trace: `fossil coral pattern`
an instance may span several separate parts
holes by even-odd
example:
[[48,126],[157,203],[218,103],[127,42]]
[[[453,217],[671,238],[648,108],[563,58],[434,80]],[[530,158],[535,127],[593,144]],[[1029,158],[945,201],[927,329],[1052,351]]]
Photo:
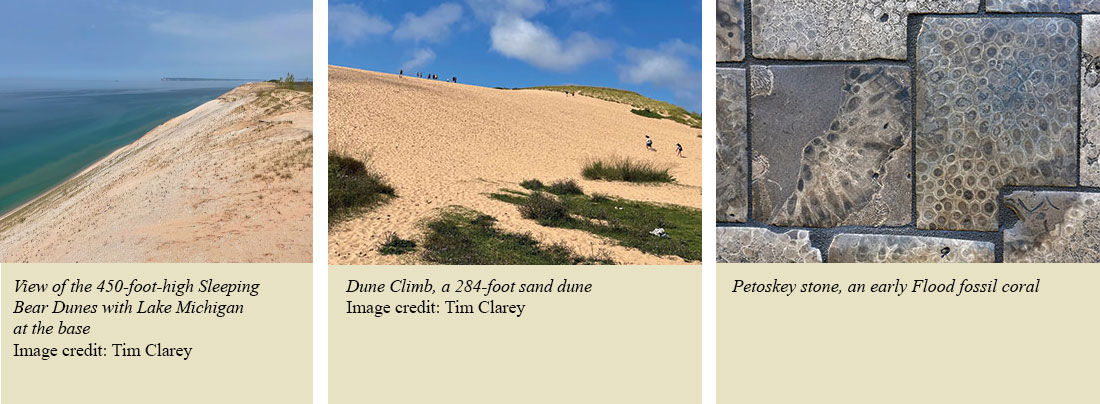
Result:
[[743,0],[717,0],[717,23],[716,27],[717,61],[742,61],[744,57],[744,7]]
[[1077,174],[1076,148],[1077,118],[1077,27],[1070,19],[1061,18],[926,18],[918,39],[917,62],[917,90],[916,183],[918,228],[934,229],[997,231],[997,193],[1003,186],[1075,186]]
[[988,11],[1001,12],[1053,12],[1057,13],[1074,12],[1096,12],[1100,11],[1100,2],[1093,0],[988,0],[987,7]]
[[995,245],[989,242],[932,237],[896,235],[862,234],[840,234],[834,238],[829,248],[829,262],[852,262],[873,263],[896,262],[993,262],[995,257]]
[[747,179],[748,162],[747,155],[745,70],[720,68],[717,75],[718,129],[717,134],[717,196],[716,200],[717,208],[716,219],[723,222],[744,222],[747,217],[748,194]]
[[1004,201],[1020,220],[1004,233],[1004,261],[1010,262],[1100,262],[1100,194],[1057,191],[1018,191],[1005,196]]
[[907,15],[914,13],[961,13],[978,11],[979,0],[756,0],[751,3],[753,55],[758,58],[812,60],[866,60],[880,58],[901,60],[906,58]]
[[1100,124],[1100,16],[1092,15],[1082,16],[1082,55],[1080,76],[1081,80],[1081,106],[1080,117],[1081,123],[1080,148],[1080,180],[1082,185],[1096,187],[1100,187]]
[[808,232],[804,230],[791,230],[784,233],[776,233],[763,228],[736,227],[738,228],[717,228],[717,262],[736,262],[740,263],[763,262],[821,262],[822,258],[819,250],[811,246]]

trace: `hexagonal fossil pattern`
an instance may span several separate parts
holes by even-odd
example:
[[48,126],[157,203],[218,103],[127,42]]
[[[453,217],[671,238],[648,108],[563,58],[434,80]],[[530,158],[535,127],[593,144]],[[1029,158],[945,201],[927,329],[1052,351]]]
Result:
[[1073,22],[1065,18],[934,18],[925,18],[917,43],[917,72],[916,197],[919,228],[997,231],[997,193],[1005,185],[1074,186],[1077,178],[1076,144],[1077,122],[1077,29]]
[[906,56],[907,16],[912,13],[965,13],[978,11],[979,0],[756,0],[751,3],[753,55],[758,58],[798,59],[805,60],[865,60],[879,58],[903,60]]
[[772,263],[795,262],[822,262],[820,250],[811,246],[808,230],[791,230],[784,233],[776,233],[764,228],[734,227],[735,228],[719,227],[716,234],[717,244],[717,262],[734,263]]
[[987,6],[987,10],[997,12],[1042,12],[1065,13],[1094,12],[1100,11],[1100,3],[1095,0],[988,0]]
[[1082,19],[1082,34],[1081,87],[1081,124],[1080,177],[1081,185],[1088,186],[1100,186],[1100,123],[1100,16],[1092,15],[1084,15]]
[[831,227],[842,225],[903,225],[911,222],[909,75],[907,68],[896,66],[866,66],[819,65],[815,66],[753,66],[751,114],[753,161],[752,191],[753,217],[759,221],[781,226]]
[[717,61],[742,61],[744,57],[744,7],[743,0],[717,0],[717,20],[716,31]]
[[932,237],[897,235],[859,234],[841,234],[834,237],[828,251],[828,262],[869,262],[873,263],[892,262],[923,263],[956,262],[993,262],[995,258],[994,243],[977,241]]
[[1006,196],[1003,201],[1020,219],[1014,226],[1004,232],[1004,262],[1100,262],[1100,194],[1090,193],[1055,191],[1017,191]]
[[716,216],[718,222],[744,222],[748,215],[748,180],[746,102],[745,69],[733,69],[719,68],[717,75],[717,140],[716,179],[717,183],[716,198],[717,211]]

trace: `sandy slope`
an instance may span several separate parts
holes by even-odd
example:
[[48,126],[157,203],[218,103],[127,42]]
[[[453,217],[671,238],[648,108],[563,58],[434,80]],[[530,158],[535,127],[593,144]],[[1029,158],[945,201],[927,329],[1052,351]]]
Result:
[[[399,197],[380,208],[330,229],[329,256],[332,264],[397,264],[410,259],[379,255],[376,248],[389,232],[418,239],[422,232],[418,223],[433,216],[436,210],[455,204],[496,216],[504,229],[531,233],[546,242],[565,242],[581,253],[590,254],[606,251],[617,262],[631,264],[683,264],[679,257],[655,257],[581,231],[547,228],[520,217],[515,206],[489,198],[488,194],[503,188],[520,189],[518,182],[535,177],[546,183],[563,178],[581,179],[580,172],[586,159],[621,155],[671,165],[679,184],[655,186],[579,180],[586,193],[600,192],[631,199],[701,207],[701,131],[670,121],[641,117],[631,113],[629,106],[580,96],[571,97],[555,92],[532,90],[502,90],[405,77],[331,66],[329,70],[329,149],[369,161],[395,186]],[[656,153],[644,149],[644,134],[654,137]],[[675,143],[684,144],[686,159],[675,157]]]
[[275,89],[272,83],[246,84],[158,127],[30,203],[0,219],[0,262],[311,262],[312,232],[312,96],[307,93]]

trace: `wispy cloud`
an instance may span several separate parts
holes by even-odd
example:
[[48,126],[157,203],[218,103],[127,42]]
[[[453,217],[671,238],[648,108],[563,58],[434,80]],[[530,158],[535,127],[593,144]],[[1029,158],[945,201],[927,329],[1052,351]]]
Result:
[[610,2],[603,0],[554,0],[553,7],[557,9],[569,10],[570,19],[590,19],[602,14],[610,14],[613,8]]
[[422,48],[417,50],[413,53],[413,57],[402,65],[402,69],[415,69],[426,65],[436,58],[436,56],[433,50],[426,48]]
[[351,45],[373,35],[382,35],[391,31],[393,27],[389,22],[380,17],[371,15],[366,12],[357,4],[334,4],[329,6],[329,34],[330,40],[336,40]]
[[394,38],[400,40],[406,40],[440,42],[446,40],[450,33],[451,26],[461,19],[463,12],[462,6],[454,3],[444,3],[429,10],[420,16],[411,13],[405,14],[404,19],[400,25],[394,32]]
[[671,90],[677,99],[687,102],[698,103],[701,96],[701,73],[698,68],[693,68],[690,61],[697,60],[701,55],[701,49],[677,39],[662,43],[655,49],[628,48],[625,52],[628,63],[620,66],[620,81],[635,84],[649,84]]

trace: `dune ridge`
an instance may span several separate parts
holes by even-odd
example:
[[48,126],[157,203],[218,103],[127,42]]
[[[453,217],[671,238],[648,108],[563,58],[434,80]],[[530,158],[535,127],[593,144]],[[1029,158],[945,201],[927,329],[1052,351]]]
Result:
[[[586,193],[602,193],[635,200],[701,208],[701,131],[672,121],[647,118],[633,114],[629,105],[541,90],[504,90],[420,79],[335,66],[329,66],[329,150],[367,161],[394,186],[399,197],[361,216],[331,227],[329,237],[329,256],[331,264],[417,264],[416,256],[382,256],[377,248],[391,231],[405,238],[422,236],[421,223],[448,206],[458,205],[494,216],[503,230],[531,233],[536,239],[549,243],[563,242],[581,254],[590,255],[605,252],[616,262],[627,264],[685,264],[679,257],[656,257],[582,231],[544,227],[521,217],[515,206],[489,197],[502,188],[520,190],[519,181],[535,178],[547,183],[560,179],[576,178]],[[646,185],[584,180],[580,173],[586,160],[613,156],[629,157],[672,167],[675,184]],[[646,134],[653,136],[658,153],[645,150]],[[675,156],[675,143],[684,145],[686,159]]]
[[311,262],[312,234],[312,94],[276,88],[272,83],[250,83],[239,87],[161,125],[49,191],[0,218],[0,262]]

